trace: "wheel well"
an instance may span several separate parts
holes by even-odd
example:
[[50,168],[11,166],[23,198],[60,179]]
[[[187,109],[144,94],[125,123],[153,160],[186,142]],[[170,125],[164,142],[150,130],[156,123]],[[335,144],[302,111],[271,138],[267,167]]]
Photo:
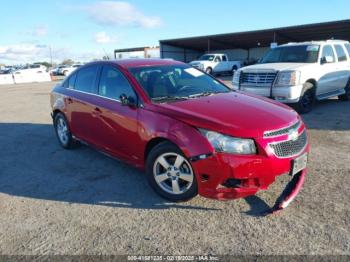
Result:
[[60,110],[56,109],[53,111],[53,115],[52,115],[54,120],[55,116],[59,113],[62,113]]
[[[307,83],[309,83],[313,85],[313,93],[316,94],[317,83],[315,79],[307,79],[309,80],[305,81],[305,85]],[[303,94],[309,89],[305,89],[304,87]]]
[[149,141],[146,146],[144,154],[144,159],[146,160],[148,155],[154,147],[161,143],[168,142],[174,144],[174,143],[169,140],[165,138],[157,137],[158,138],[154,138]]

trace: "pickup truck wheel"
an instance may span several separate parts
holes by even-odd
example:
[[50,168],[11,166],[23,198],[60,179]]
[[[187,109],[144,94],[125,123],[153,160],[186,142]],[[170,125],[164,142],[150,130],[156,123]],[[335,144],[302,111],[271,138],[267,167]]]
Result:
[[198,194],[197,183],[194,172],[190,163],[179,148],[173,144],[165,142],[154,147],[148,155],[146,163],[146,173],[148,181],[151,186],[159,195],[168,200],[175,202],[186,201],[194,197]]
[[339,100],[344,101],[349,101],[350,99],[350,80],[349,78],[348,83],[345,89],[345,94],[338,96]]
[[305,90],[303,94],[298,103],[295,104],[295,108],[298,113],[303,114],[310,112],[312,109],[315,99],[314,85],[311,83],[306,83],[304,89]]
[[234,66],[233,67],[231,72],[233,76],[236,70],[237,72],[237,68],[238,69],[236,65]]
[[211,75],[212,73],[212,68],[209,67],[205,69],[205,71],[206,73]]

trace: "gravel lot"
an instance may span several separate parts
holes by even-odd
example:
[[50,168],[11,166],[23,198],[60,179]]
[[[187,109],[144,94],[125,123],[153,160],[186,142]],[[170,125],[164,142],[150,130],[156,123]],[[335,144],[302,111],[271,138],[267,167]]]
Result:
[[304,117],[310,130],[312,149],[307,180],[301,193],[287,209],[277,215],[264,217],[260,214],[271,204],[281,191],[279,184],[274,184],[269,191],[261,192],[256,196],[234,201],[221,202],[198,197],[189,202],[178,204],[169,203],[160,198],[150,189],[142,172],[83,146],[71,151],[64,150],[59,147],[51,124],[49,100],[49,93],[54,83],[0,86],[0,254],[200,254],[350,254],[350,103],[330,100],[318,104],[313,112]]

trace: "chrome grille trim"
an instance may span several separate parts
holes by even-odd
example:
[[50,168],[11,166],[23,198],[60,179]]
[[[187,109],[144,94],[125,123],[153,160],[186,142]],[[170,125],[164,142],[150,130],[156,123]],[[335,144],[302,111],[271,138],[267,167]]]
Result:
[[290,126],[279,129],[267,131],[264,132],[264,138],[269,138],[278,136],[285,135],[289,133],[289,131],[293,130],[297,130],[299,129],[301,125],[301,121],[299,119],[298,121]]
[[287,141],[273,143],[269,144],[269,145],[273,152],[276,157],[281,158],[288,158],[296,156],[300,154],[306,148],[307,144],[307,134],[305,128],[304,130],[300,135],[295,141],[291,140],[287,140]]
[[261,86],[265,87],[268,86],[272,86],[273,83],[277,75],[277,72],[242,72],[240,76],[240,84],[244,86]]

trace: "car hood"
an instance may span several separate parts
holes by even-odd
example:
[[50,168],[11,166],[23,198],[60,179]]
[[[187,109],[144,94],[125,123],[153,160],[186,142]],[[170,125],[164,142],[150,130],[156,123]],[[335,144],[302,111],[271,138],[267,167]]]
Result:
[[253,138],[262,137],[265,131],[278,129],[289,125],[297,120],[298,114],[293,110],[287,106],[279,103],[272,100],[238,92],[231,92],[219,94],[171,103],[153,104],[150,106],[149,110],[163,114],[193,126],[218,132],[237,137]]
[[257,64],[245,67],[241,69],[242,71],[247,72],[251,72],[263,70],[281,71],[288,70],[298,70],[305,67],[312,65],[312,63],[267,63],[263,64]]

